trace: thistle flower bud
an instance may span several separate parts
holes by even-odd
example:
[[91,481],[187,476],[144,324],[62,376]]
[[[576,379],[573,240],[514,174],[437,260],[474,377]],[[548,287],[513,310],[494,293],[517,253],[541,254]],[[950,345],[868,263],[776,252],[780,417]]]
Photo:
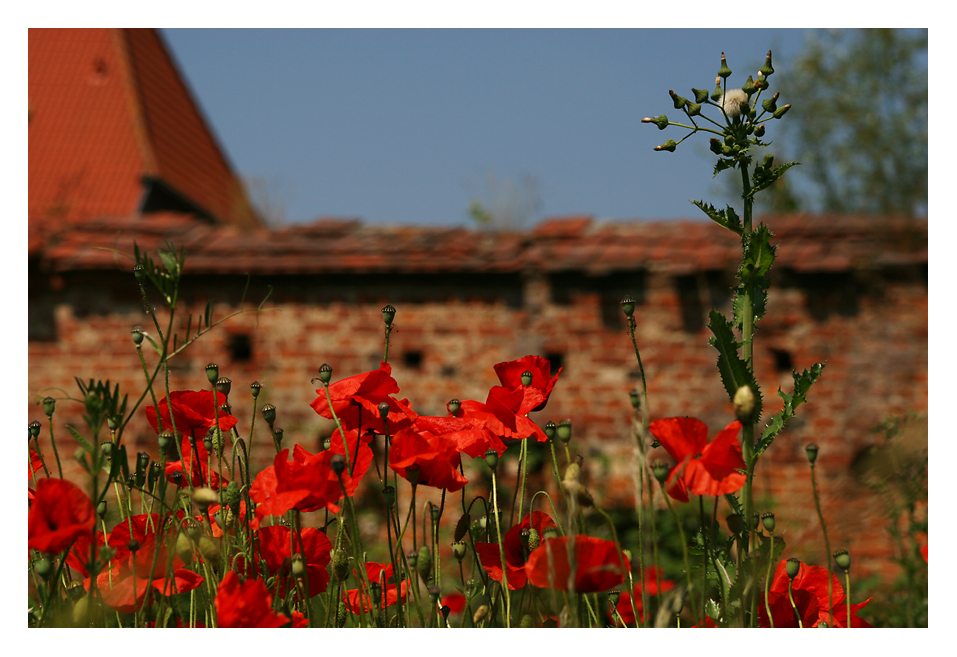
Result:
[[250,386],[251,393],[254,399],[258,398],[258,397],[263,386],[259,381],[254,381]]
[[712,137],[709,143],[709,147],[712,152],[717,155],[723,155],[723,150],[724,144],[716,138]]
[[730,76],[732,72],[727,64],[726,58],[724,53],[722,51],[721,58],[721,66],[719,70],[717,75],[722,78],[726,78]]
[[231,392],[231,380],[227,377],[219,377],[215,382],[215,387],[217,392],[227,396]]
[[43,399],[42,403],[44,411],[48,418],[52,416],[55,412],[56,400],[49,396]]
[[451,544],[452,548],[453,556],[460,562],[463,560],[467,553],[467,544],[463,541],[456,541]]
[[29,433],[32,438],[37,438],[40,432],[42,426],[40,422],[33,420],[29,425]]
[[488,466],[491,470],[495,471],[497,467],[498,461],[498,453],[494,450],[488,450],[485,454],[485,459]]
[[660,484],[663,484],[667,479],[670,472],[670,467],[665,461],[654,461],[651,466],[653,474]]
[[774,513],[770,512],[765,512],[761,517],[762,522],[764,527],[768,532],[773,533],[775,526],[775,517]]
[[742,87],[742,91],[749,97],[757,91],[757,87],[755,86],[753,78],[750,75]]
[[723,95],[723,91],[721,85],[722,78],[718,76],[715,81],[716,87],[714,91],[711,95],[711,99],[714,101],[718,101],[721,96]]
[[333,552],[332,561],[332,572],[334,576],[339,582],[343,582],[348,576],[348,556],[346,551],[342,548],[338,548]]
[[546,435],[549,440],[554,440],[556,433],[556,424],[552,421],[548,421],[544,427],[544,431]]
[[762,124],[756,128],[754,132],[755,136],[759,138],[764,136],[764,135],[766,131],[765,126],[766,125]]
[[695,97],[695,103],[704,103],[708,99],[709,93],[707,90],[697,89],[692,88],[692,92],[694,93]]
[[733,406],[736,417],[742,424],[747,425],[752,423],[756,403],[754,394],[750,386],[745,385],[738,388],[734,396],[733,402]]
[[779,108],[773,112],[773,118],[778,119],[782,118],[787,112],[792,105],[788,104],[780,108]]
[[653,151],[659,152],[663,151],[674,152],[676,149],[677,144],[674,140],[670,139],[666,142],[658,146],[654,147]]
[[214,385],[219,377],[219,373],[218,365],[210,361],[205,367],[208,382]]
[[391,326],[393,322],[396,313],[396,309],[391,305],[387,305],[381,309],[383,320],[386,326]]
[[786,572],[789,578],[792,580],[797,576],[800,570],[801,563],[799,559],[795,558],[789,558],[786,562]]
[[330,462],[330,467],[336,475],[340,477],[344,471],[346,467],[346,463],[344,455],[336,453],[331,459]]
[[566,444],[570,441],[572,433],[572,424],[570,419],[564,419],[559,422],[557,426],[557,436],[562,442]]
[[701,104],[697,103],[690,103],[690,101],[687,105],[686,112],[689,117],[698,116],[701,112]]
[[818,454],[819,448],[815,443],[809,443],[805,448],[806,455],[808,460],[811,465],[814,465]]
[[642,123],[652,123],[656,124],[659,130],[663,130],[668,127],[669,123],[668,119],[666,115],[662,114],[662,115],[655,117],[646,117],[641,120]]
[[531,371],[525,370],[521,375],[521,381],[523,386],[529,386],[532,382],[533,376]]
[[447,405],[448,410],[453,417],[457,416],[461,408],[461,402],[458,398],[454,398],[448,402]]
[[681,96],[676,94],[673,90],[669,90],[669,94],[673,101],[675,109],[680,109],[687,103],[687,99]]
[[141,326],[134,326],[131,331],[131,336],[134,343],[138,348],[142,344],[144,337],[143,330]]
[[764,65],[760,70],[761,75],[762,75],[766,78],[773,74],[774,70],[772,66],[772,54],[770,50],[769,50],[766,57],[766,61]]
[[267,404],[262,407],[261,411],[264,419],[271,428],[275,422],[277,411],[275,406],[271,404]]
[[842,549],[833,553],[836,565],[845,572],[849,570],[851,563],[850,555],[846,549]]

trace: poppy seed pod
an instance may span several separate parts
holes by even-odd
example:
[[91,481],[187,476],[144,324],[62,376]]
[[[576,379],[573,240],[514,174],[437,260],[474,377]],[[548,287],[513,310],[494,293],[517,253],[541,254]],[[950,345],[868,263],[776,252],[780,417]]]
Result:
[[340,582],[344,581],[348,576],[348,556],[346,551],[342,548],[338,548],[333,552],[332,561],[332,571],[335,578]]
[[557,436],[562,442],[567,444],[570,441],[572,433],[572,424],[570,419],[566,419],[559,422],[557,426]]
[[529,386],[532,382],[533,376],[531,371],[525,370],[527,371],[522,372],[521,377],[521,381],[523,386]]
[[653,474],[660,484],[663,484],[667,479],[670,472],[670,467],[665,461],[654,461],[651,466]]
[[464,559],[467,553],[467,544],[463,541],[458,541],[451,544],[453,555],[460,563]]
[[293,576],[297,579],[301,579],[305,576],[306,570],[305,565],[301,556],[297,554],[293,557],[291,570]]
[[762,522],[764,527],[768,532],[773,533],[775,526],[775,515],[771,512],[767,512],[761,515]]
[[331,379],[332,374],[332,370],[331,366],[325,363],[318,369],[318,377],[323,384],[327,386]]
[[620,599],[620,591],[615,589],[608,592],[607,595],[608,601],[611,607],[617,607],[618,603]]
[[113,443],[110,441],[105,441],[100,444],[100,449],[103,455],[108,458],[112,455],[113,447]]
[[336,453],[331,459],[330,462],[330,467],[337,476],[341,476],[344,471],[346,467],[346,463],[344,455]]
[[729,531],[732,535],[740,535],[744,529],[743,517],[739,514],[731,514],[726,517],[727,524]]
[[390,409],[388,402],[383,401],[378,404],[377,408],[381,419],[386,419],[389,413]]
[[447,407],[450,413],[453,417],[458,415],[461,407],[461,402],[458,398],[454,398],[447,403]]
[[131,336],[134,343],[137,347],[141,346],[144,338],[143,330],[141,326],[134,326],[131,331]]
[[634,314],[636,304],[636,300],[631,295],[627,295],[621,299],[620,303],[623,313],[628,317],[632,317]]
[[136,539],[130,539],[127,543],[127,549],[131,552],[135,554],[140,548],[140,542]]
[[52,416],[55,412],[56,400],[49,396],[43,399],[42,403],[44,411],[48,418]]
[[254,381],[250,386],[251,393],[254,399],[258,398],[258,397],[263,386],[260,382]]
[[819,447],[814,443],[809,443],[805,448],[806,455],[808,460],[811,465],[815,465],[814,464],[818,455]]
[[326,437],[322,442],[321,451],[326,451],[330,449],[331,447],[331,437]]
[[736,417],[743,425],[748,425],[752,423],[755,406],[755,396],[750,386],[745,385],[738,388],[733,399],[733,406]]
[[435,585],[430,585],[427,590],[432,604],[437,606],[439,598],[441,594],[441,588]]
[[850,555],[846,549],[842,549],[833,553],[836,565],[845,572],[849,570],[851,563]]
[[383,307],[381,311],[384,322],[386,326],[391,326],[393,322],[396,313],[396,309],[390,304]]
[[117,415],[109,415],[107,418],[107,424],[110,431],[115,431],[119,426],[122,420],[121,416]]
[[786,562],[786,572],[789,578],[792,580],[797,576],[800,570],[801,563],[799,559],[795,558],[789,558]]
[[284,433],[282,428],[277,427],[273,430],[273,434],[274,440],[276,444],[281,446],[283,437],[283,433]]
[[271,428],[276,418],[276,407],[271,404],[267,404],[262,407],[261,411],[264,419]]
[[213,447],[213,442],[211,436],[208,434],[204,437],[203,442],[204,447],[208,453],[212,453]]
[[45,581],[47,581],[53,573],[53,564],[49,559],[41,558],[34,563],[34,572]]
[[168,430],[163,430],[158,436],[158,445],[161,453],[165,453],[167,449],[173,440],[173,436],[172,432]]
[[146,276],[145,270],[143,266],[139,264],[134,266],[133,271],[135,277],[138,282],[142,282]]
[[33,420],[29,425],[29,433],[31,437],[36,438],[39,434],[42,426],[40,422]]
[[415,568],[417,564],[418,557],[418,553],[414,550],[410,550],[406,556],[407,563],[410,568]]
[[489,468],[495,471],[498,463],[498,453],[494,450],[488,450],[485,454],[485,460]]
[[227,402],[225,402],[219,406],[219,411],[221,415],[232,415],[231,410],[231,405]]
[[416,486],[418,482],[420,474],[420,467],[418,463],[414,463],[406,467],[406,479],[414,486]]
[[98,517],[102,520],[106,516],[107,510],[107,500],[104,499],[99,502],[96,509],[96,513]]
[[215,385],[216,391],[224,395],[228,395],[231,390],[231,379],[225,376],[219,378],[215,381]]
[[156,484],[161,478],[163,473],[163,469],[161,463],[154,461],[151,465],[148,480],[148,489],[150,493],[152,493]]
[[219,369],[217,364],[210,362],[205,367],[206,374],[208,379],[209,383],[214,384],[216,383],[219,377]]
[[549,440],[554,440],[556,433],[556,424],[552,421],[548,421],[544,427],[544,431],[546,435]]

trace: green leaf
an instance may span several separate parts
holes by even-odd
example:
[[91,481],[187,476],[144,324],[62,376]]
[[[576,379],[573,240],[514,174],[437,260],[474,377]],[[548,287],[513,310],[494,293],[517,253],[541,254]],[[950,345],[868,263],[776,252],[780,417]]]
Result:
[[781,411],[772,417],[755,449],[752,461],[752,465],[767,448],[784,428],[786,424],[795,414],[796,408],[806,401],[806,396],[810,388],[822,373],[824,363],[815,363],[810,369],[806,369],[799,375],[793,371],[794,387],[792,393],[786,393],[779,389],[777,394],[784,400],[784,406]]
[[753,198],[756,193],[768,187],[784,174],[790,167],[800,164],[799,162],[790,162],[774,170],[760,166],[756,167],[754,174],[754,183],[745,198],[749,199]]
[[733,509],[735,513],[740,515],[743,519],[744,515],[744,510],[740,502],[735,494],[730,493],[725,495],[725,497],[729,504]]
[[776,246],[771,245],[770,240],[773,235],[766,225],[761,223],[748,235],[742,236],[743,258],[742,264],[739,270],[739,279],[744,285],[752,284],[765,277],[769,271],[775,258]]
[[719,159],[716,164],[714,170],[713,174],[713,178],[717,176],[721,171],[728,169],[734,168],[735,164],[734,160]]
[[734,337],[731,324],[725,316],[712,309],[710,313],[709,327],[714,335],[709,339],[709,343],[716,348],[719,354],[717,365],[723,383],[732,402],[738,389],[745,385],[749,385],[755,393],[755,411],[753,417],[758,418],[761,414],[763,402],[759,387],[752,374],[738,354],[738,344]]
[[740,219],[736,214],[733,208],[728,205],[726,210],[718,210],[708,203],[707,205],[702,201],[692,201],[692,203],[698,207],[710,217],[714,221],[723,227],[728,229],[739,235],[743,234]]
[[65,426],[77,442],[87,453],[93,455],[95,449],[92,444],[83,437],[75,428],[70,425]]

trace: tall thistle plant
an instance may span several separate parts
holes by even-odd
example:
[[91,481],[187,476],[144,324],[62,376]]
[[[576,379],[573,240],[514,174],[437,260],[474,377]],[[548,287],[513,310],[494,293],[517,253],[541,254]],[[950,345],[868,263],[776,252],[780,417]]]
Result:
[[[764,223],[753,226],[753,206],[755,196],[775,183],[796,161],[775,167],[773,155],[765,155],[760,164],[753,164],[752,149],[769,145],[763,140],[769,123],[784,117],[792,105],[778,105],[779,92],[763,99],[773,72],[771,51],[755,79],[749,76],[741,88],[729,88],[728,80],[732,74],[723,52],[713,92],[692,88],[693,101],[669,90],[675,109],[681,111],[688,123],[672,121],[665,115],[642,119],[642,123],[655,124],[660,131],[670,127],[684,128],[690,131],[677,141],[670,139],[653,150],[672,152],[685,140],[699,132],[711,134],[710,149],[717,157],[714,176],[726,170],[737,170],[741,183],[742,214],[729,205],[723,210],[701,201],[692,201],[717,224],[740,237],[742,260],[737,272],[738,286],[734,289],[732,317],[728,317],[712,308],[708,326],[713,335],[709,340],[718,352],[717,366],[737,416],[743,425],[742,452],[747,469],[742,501],[734,494],[726,496],[731,507],[746,519],[756,519],[752,489],[754,473],[759,458],[784,428],[822,371],[823,363],[816,363],[802,373],[792,372],[794,386],[790,393],[778,390],[784,406],[777,414],[769,417],[758,439],[754,427],[762,420],[763,398],[754,374],[753,360],[756,324],[765,313],[770,282],[769,274],[777,249],[771,242],[773,234]],[[744,624],[757,626],[758,580],[760,576],[758,560],[751,552],[756,549],[756,522],[747,522],[746,558],[736,576]],[[704,114],[705,109],[717,114],[716,120]]]

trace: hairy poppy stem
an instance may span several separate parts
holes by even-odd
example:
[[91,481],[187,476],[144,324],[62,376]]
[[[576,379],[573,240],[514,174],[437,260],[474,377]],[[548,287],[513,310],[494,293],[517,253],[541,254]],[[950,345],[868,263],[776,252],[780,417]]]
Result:
[[510,628],[510,599],[509,590],[507,582],[507,564],[505,556],[499,518],[499,510],[497,498],[497,483],[495,469],[491,469],[492,487],[492,511],[495,517],[496,539],[499,549],[502,577],[501,585],[506,603],[505,618],[506,624],[506,628]]
[[770,545],[768,559],[768,568],[766,577],[764,590],[765,606],[771,628],[774,629],[774,622],[769,603],[769,588],[771,577],[771,567],[773,560],[774,535],[772,531],[770,534]]
[[687,594],[692,604],[692,610],[696,620],[700,619],[695,599],[692,593],[693,587],[691,577],[691,570],[688,552],[688,546],[683,527],[679,518],[670,501],[669,496],[665,492],[664,497],[677,526],[682,546],[682,553],[685,565],[685,571],[688,590]]
[[815,465],[812,461],[810,464],[811,474],[811,482],[814,499],[817,512],[821,525],[824,537],[827,556],[828,590],[829,626],[834,627],[833,616],[833,603],[832,592],[833,588],[832,579],[831,551],[825,521],[823,515],[818,492],[815,473]]
[[803,624],[801,616],[795,604],[792,593],[792,581],[789,577],[788,588],[788,596],[789,600],[798,622],[799,628],[803,628]]

